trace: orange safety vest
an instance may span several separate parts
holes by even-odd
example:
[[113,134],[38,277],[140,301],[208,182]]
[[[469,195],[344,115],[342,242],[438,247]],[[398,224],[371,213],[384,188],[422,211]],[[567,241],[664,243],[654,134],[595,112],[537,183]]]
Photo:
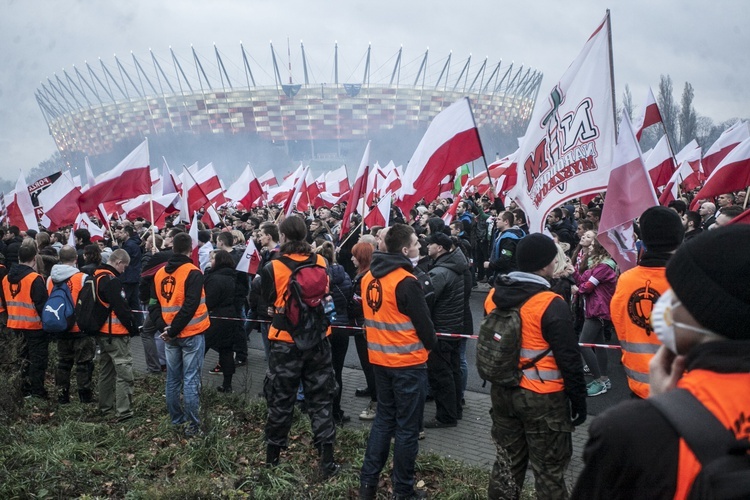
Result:
[[[525,302],[519,311],[522,325],[522,334],[519,367],[528,362],[551,347],[544,339],[542,335],[542,318],[550,303],[556,298],[562,298],[557,294],[550,291],[544,291],[534,295]],[[564,391],[564,383],[552,351],[550,351],[533,366],[523,371],[523,375],[520,382],[521,387],[540,394],[546,394]]]
[[[67,284],[70,290],[72,296],[73,304],[77,304],[79,294],[88,275],[82,272],[78,272],[73,275],[67,280]],[[47,280],[47,286],[48,296],[54,288],[54,284],[50,276]],[[74,333],[81,332],[76,322],[73,325],[67,332]]]
[[[728,429],[733,431],[736,438],[740,440],[750,438],[750,426],[738,424],[745,421],[747,409],[747,392],[750,385],[750,373],[733,373],[723,374],[701,369],[696,369],[687,373],[678,381],[677,386],[686,389],[692,394]],[[702,466],[684,440],[680,438],[677,477],[677,485],[674,498],[680,500],[688,497],[694,481]]]
[[483,306],[485,316],[490,314],[496,307],[496,306],[493,300],[494,288],[491,288],[485,300]]
[[35,272],[31,272],[23,278],[16,284],[10,284],[8,276],[4,277],[2,283],[4,295],[6,301],[8,316],[7,327],[12,329],[27,330],[42,330],[42,325],[41,318],[31,298],[31,290],[33,282],[42,275]]
[[[276,297],[274,304],[274,311],[282,311],[285,306],[285,296],[292,270],[281,261],[276,259],[269,262],[272,266],[275,283]],[[289,332],[276,325],[272,322],[268,331],[268,340],[281,341],[289,343],[295,343]],[[302,262],[308,259],[310,255],[296,254],[290,254],[285,256],[296,262]],[[316,265],[326,268],[326,260],[320,255],[316,255]],[[327,329],[326,336],[331,334],[330,325]]]
[[[173,273],[168,273],[165,266],[158,270],[154,278],[157,298],[161,307],[161,314],[164,322],[170,326],[172,322],[184,303],[186,279],[191,271],[196,271],[200,272],[199,268],[191,263],[181,264]],[[205,301],[205,290],[201,286],[201,297],[199,305],[186,327],[178,334],[176,338],[186,338],[204,333],[211,326]]]
[[[0,273],[4,278],[7,274],[7,267],[2,264],[0,264]],[[0,314],[5,313],[6,309],[4,301],[0,300]]]
[[381,278],[375,278],[370,271],[362,279],[361,285],[362,295],[362,305],[364,314],[369,358],[371,364],[393,368],[400,368],[420,365],[426,363],[429,355],[417,334],[410,317],[399,311],[396,300],[396,286],[405,279],[416,279],[414,275],[402,268],[398,268]]
[[664,267],[648,267],[638,266],[624,273],[620,277],[610,304],[611,318],[622,348],[622,361],[631,392],[644,399],[649,396],[649,363],[661,344],[650,327],[650,317],[654,304],[663,293],[671,287],[666,278]]
[[[113,310],[111,310],[110,315],[101,328],[99,332],[103,334],[114,335],[129,335],[127,328],[122,323]],[[109,303],[102,300],[99,292],[100,280],[103,276],[110,276],[110,279],[115,278],[114,273],[107,269],[101,268],[94,271],[94,278],[96,281],[96,292],[97,298],[102,305],[108,308],[110,307]]]

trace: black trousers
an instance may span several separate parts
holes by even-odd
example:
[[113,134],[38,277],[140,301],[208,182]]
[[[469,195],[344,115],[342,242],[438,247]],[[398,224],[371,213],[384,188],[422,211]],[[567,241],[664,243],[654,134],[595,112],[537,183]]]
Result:
[[342,382],[342,372],[349,344],[349,335],[347,330],[339,330],[333,325],[332,333],[328,338],[331,346],[332,364],[335,378],[338,388],[333,400],[333,410],[335,419],[343,416],[343,412],[341,408]]
[[376,380],[372,364],[370,363],[366,336],[364,331],[361,333],[356,333],[354,336],[355,345],[360,363],[366,380],[367,387],[370,392],[372,401],[377,401]]
[[436,407],[436,420],[445,423],[455,423],[462,413],[460,405],[462,384],[462,376],[460,366],[460,352],[458,340],[445,340],[439,339],[436,348],[431,351],[428,358],[428,377],[432,394],[434,398]]

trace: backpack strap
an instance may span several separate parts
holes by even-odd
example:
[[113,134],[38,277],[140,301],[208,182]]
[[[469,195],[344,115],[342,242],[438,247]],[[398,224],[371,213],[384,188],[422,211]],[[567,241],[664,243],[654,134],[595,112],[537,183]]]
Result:
[[668,421],[677,432],[686,442],[700,463],[704,465],[728,453],[730,449],[737,440],[732,432],[725,428],[717,418],[690,392],[685,389],[679,388],[647,399]]

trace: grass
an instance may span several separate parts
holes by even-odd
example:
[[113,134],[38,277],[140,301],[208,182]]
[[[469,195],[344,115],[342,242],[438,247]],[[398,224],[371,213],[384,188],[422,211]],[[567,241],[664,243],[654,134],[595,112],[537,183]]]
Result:
[[[9,385],[18,384],[16,379],[0,372],[0,498],[92,498],[165,499],[169,498],[335,499],[357,498],[358,477],[367,441],[367,430],[338,429],[335,458],[343,465],[341,474],[327,481],[320,480],[317,471],[318,457],[313,445],[308,417],[296,410],[288,449],[282,453],[281,464],[273,469],[266,468],[263,431],[266,415],[265,401],[247,400],[238,395],[227,396],[213,391],[202,391],[201,407],[205,436],[188,440],[169,424],[163,392],[164,380],[160,377],[137,377],[134,398],[136,417],[123,423],[114,424],[99,416],[96,405],[69,404],[60,406],[54,401],[27,400],[19,405]],[[428,491],[430,498],[477,499],[487,497],[488,471],[433,454],[420,454],[416,466],[418,483]],[[390,498],[392,490],[388,474],[384,470],[379,488],[380,498]],[[54,349],[51,345],[50,367],[54,366]]]

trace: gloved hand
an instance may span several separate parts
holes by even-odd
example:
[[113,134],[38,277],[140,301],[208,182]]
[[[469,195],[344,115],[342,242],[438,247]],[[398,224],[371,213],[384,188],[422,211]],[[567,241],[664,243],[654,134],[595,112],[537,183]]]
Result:
[[585,399],[580,402],[571,402],[571,418],[573,426],[578,426],[584,423],[586,419],[587,415],[586,401]]

